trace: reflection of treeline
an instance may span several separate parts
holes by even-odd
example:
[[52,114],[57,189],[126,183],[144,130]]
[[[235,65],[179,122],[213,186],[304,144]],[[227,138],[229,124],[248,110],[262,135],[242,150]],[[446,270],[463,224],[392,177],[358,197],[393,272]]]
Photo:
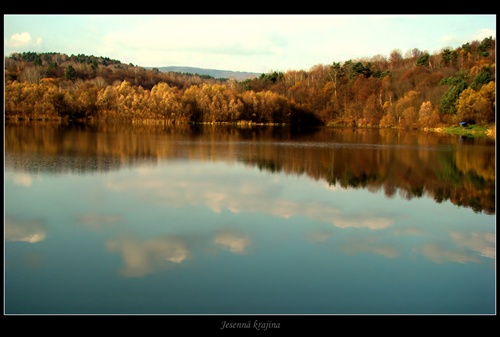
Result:
[[116,132],[121,129],[111,128],[108,133],[106,129],[98,129],[94,126],[85,124],[61,124],[57,122],[44,123],[7,123],[5,129],[5,147],[6,151],[5,158],[10,165],[17,169],[28,169],[31,173],[42,172],[61,173],[70,172],[74,173],[105,172],[119,169],[124,166],[130,166],[147,163],[156,163],[157,153],[150,152],[150,146],[141,146],[142,139],[131,137],[127,140],[124,134]]
[[495,39],[491,38],[464,44],[456,49],[445,48],[440,53],[432,55],[414,48],[403,56],[399,50],[394,50],[388,58],[378,55],[370,59],[350,60],[342,63],[334,62],[330,65],[315,65],[308,71],[273,72],[239,82],[233,79],[219,79],[148,69],[100,57],[51,53],[17,53],[5,58],[5,113],[8,118],[42,119],[65,118],[133,119],[142,121],[168,123],[201,122],[324,124],[367,126],[432,127],[464,121],[471,123],[486,124],[495,122]]
[[23,165],[12,160],[18,155],[40,154],[55,159],[46,162],[47,168],[36,166],[37,170],[51,170],[56,163],[62,167],[62,171],[84,172],[103,171],[124,166],[154,163],[162,159],[182,159],[240,161],[264,171],[298,175],[305,174],[314,179],[343,188],[364,188],[374,192],[382,189],[388,198],[398,193],[409,199],[428,195],[438,202],[449,200],[455,204],[491,214],[495,214],[495,148],[492,140],[476,139],[473,146],[445,135],[387,129],[368,130],[356,129],[323,128],[298,131],[287,127],[228,127],[221,125],[204,125],[182,124],[176,126],[110,123],[103,123],[72,125],[34,125],[30,123],[13,126],[9,123],[5,129],[5,150],[8,157],[7,165]]
[[[338,186],[342,188],[363,188],[375,192],[383,189],[386,196],[391,197],[398,193],[406,199],[417,198],[427,194],[437,202],[449,200],[454,204],[472,208],[475,212],[495,213],[495,163],[494,146],[478,148],[474,146],[456,146],[448,151],[438,150],[437,146],[442,142],[448,144],[449,138],[432,136],[417,132],[390,131],[381,129],[375,135],[373,130],[325,130],[320,134],[340,146],[294,147],[287,149],[274,148],[273,154],[267,152],[265,146],[259,153],[249,153],[245,161],[267,171],[294,174],[305,174],[317,180],[323,179],[331,186]],[[352,147],[348,144],[373,144],[373,146]],[[357,143],[362,139],[363,143]]]

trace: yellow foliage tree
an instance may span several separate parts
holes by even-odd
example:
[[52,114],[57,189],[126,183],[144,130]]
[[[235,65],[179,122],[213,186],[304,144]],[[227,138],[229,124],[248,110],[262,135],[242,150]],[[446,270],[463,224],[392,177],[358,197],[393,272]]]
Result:
[[178,88],[171,87],[166,83],[160,83],[152,88],[150,95],[149,104],[154,114],[163,118],[174,121],[175,120],[183,120],[182,107]]
[[108,86],[100,90],[97,95],[97,100],[96,104],[102,116],[109,116],[115,107],[117,95],[116,88],[115,86]]
[[419,99],[420,93],[414,90],[410,90],[412,91],[407,92],[403,97],[397,100],[395,108],[393,111],[394,116],[398,124],[400,123],[405,111],[409,114],[413,114],[413,109],[412,112],[406,109],[413,107],[414,108],[420,108],[421,103]]
[[423,102],[420,108],[418,115],[418,126],[421,127],[425,128],[430,127],[436,127],[441,122],[438,111],[434,108],[433,107],[431,102],[429,101],[425,101],[427,102]]
[[460,95],[459,99],[457,101],[457,114],[456,116],[457,122],[462,121],[484,125],[495,122],[495,82],[491,81],[490,83],[483,85],[479,91],[475,91],[474,89],[470,88],[465,89]]

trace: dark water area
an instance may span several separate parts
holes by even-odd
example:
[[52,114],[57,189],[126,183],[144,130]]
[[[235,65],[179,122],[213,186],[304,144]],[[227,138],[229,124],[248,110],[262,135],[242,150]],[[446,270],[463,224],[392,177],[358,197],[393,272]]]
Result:
[[412,130],[327,128],[294,129],[278,126],[171,125],[73,124],[5,124],[5,314],[22,314],[299,315],[471,314],[490,315],[496,312],[495,267],[496,263],[495,172],[495,141],[487,138],[469,138]]

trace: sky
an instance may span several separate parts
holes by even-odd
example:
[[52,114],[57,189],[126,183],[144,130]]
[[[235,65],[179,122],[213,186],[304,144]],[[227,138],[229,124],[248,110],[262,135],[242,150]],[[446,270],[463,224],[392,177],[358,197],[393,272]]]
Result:
[[56,52],[74,56],[80,54],[107,57],[124,63],[147,67],[186,66],[213,69],[263,73],[292,70],[309,70],[314,66],[380,56],[388,57],[392,51],[399,50],[403,55],[414,48],[434,54],[445,48],[456,48],[465,43],[490,37],[496,38],[496,14],[436,15],[257,15],[61,15],[4,15],[4,57],[14,52]]

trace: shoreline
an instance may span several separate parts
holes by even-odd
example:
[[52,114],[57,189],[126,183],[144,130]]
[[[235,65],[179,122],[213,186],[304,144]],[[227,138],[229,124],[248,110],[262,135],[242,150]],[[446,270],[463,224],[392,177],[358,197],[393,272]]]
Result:
[[[97,118],[85,118],[73,120],[60,117],[56,118],[44,117],[36,117],[36,118],[16,116],[4,116],[4,122],[17,123],[47,122],[52,123],[91,123],[100,122],[104,123],[109,122],[113,123],[120,122],[127,122],[133,124],[153,125],[166,124],[188,124],[211,125],[231,125],[243,127],[262,126],[292,126],[291,124],[283,123],[258,123],[244,120],[235,122],[178,122],[162,119],[121,119],[107,118],[103,119]],[[466,128],[458,126],[445,126],[430,128],[410,128],[416,130],[465,136],[476,137],[486,137],[496,139],[496,124],[485,126],[478,126],[474,125]],[[352,126],[344,126],[327,123],[319,126],[335,128],[349,128],[372,129],[406,129],[399,127],[390,127],[372,126],[368,127]],[[306,127],[314,125],[301,125]]]

